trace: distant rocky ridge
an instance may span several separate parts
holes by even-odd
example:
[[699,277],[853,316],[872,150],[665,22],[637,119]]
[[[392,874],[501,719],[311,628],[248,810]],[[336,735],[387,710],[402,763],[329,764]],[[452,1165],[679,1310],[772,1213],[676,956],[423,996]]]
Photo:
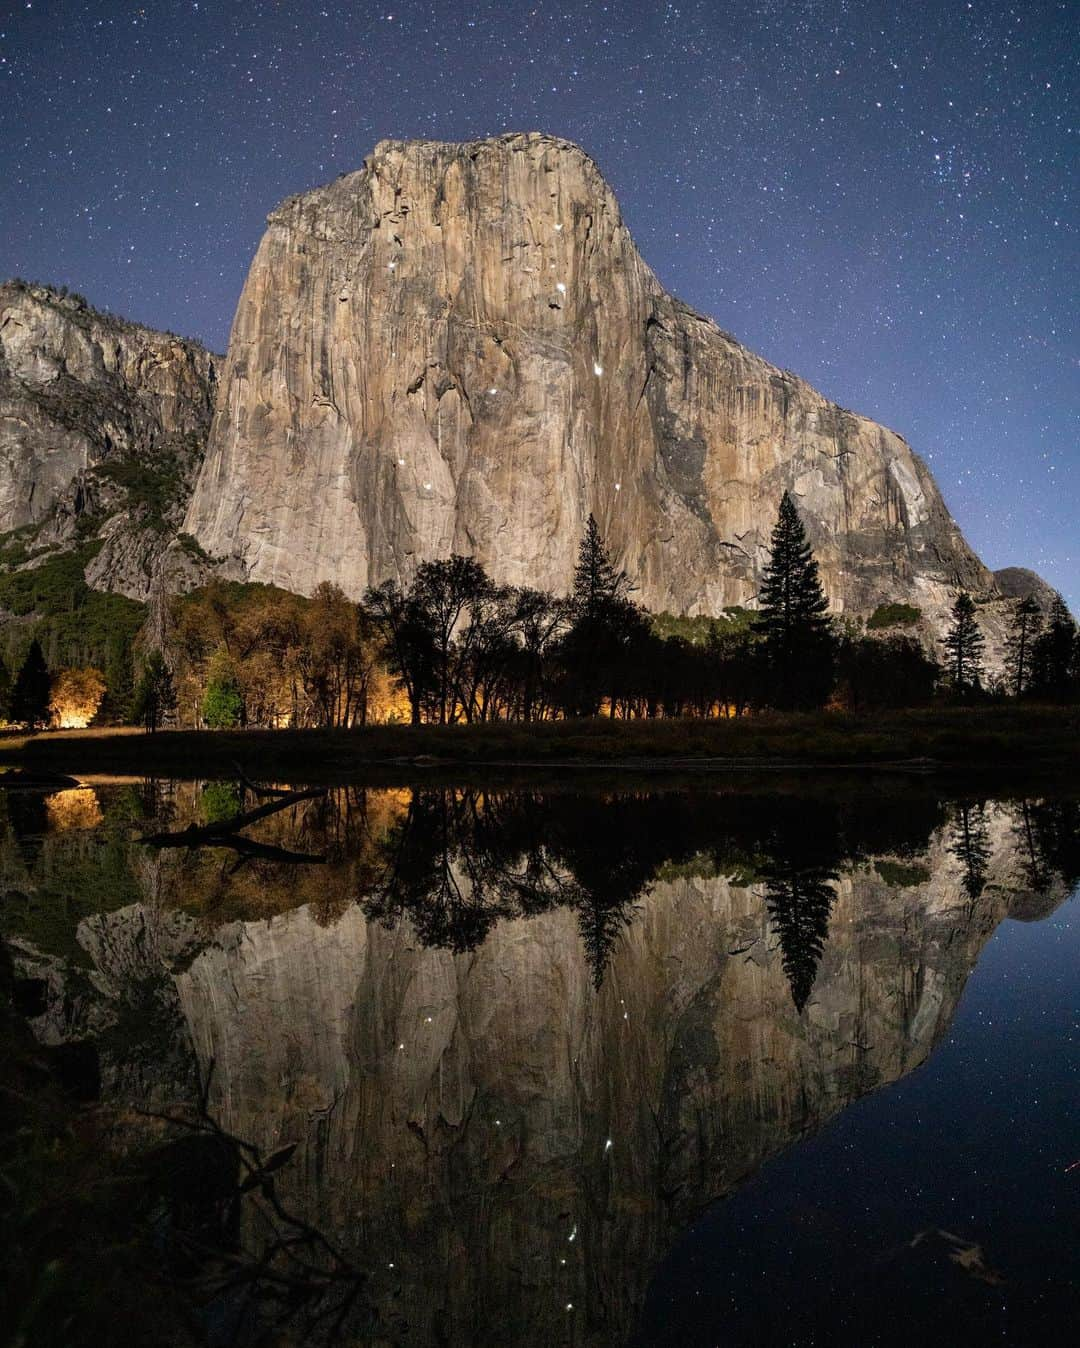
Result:
[[[0,535],[7,535],[7,564],[38,565],[52,554],[79,547],[87,553],[86,580],[93,587],[140,599],[149,598],[165,552],[176,537],[204,451],[216,390],[216,359],[198,344],[94,311],[79,295],[15,281],[0,286]],[[183,585],[183,567],[173,581]]]
[[884,603],[915,604],[927,643],[939,635],[958,589],[975,594],[995,666],[1012,601],[1028,588],[1046,605],[1054,592],[1030,571],[988,572],[963,539],[922,460],[894,433],[829,402],[794,375],[773,367],[664,291],[636,250],[610,188],[578,146],[530,133],[461,144],[383,141],[361,169],[274,210],[243,290],[225,363],[193,343],[95,312],[78,296],[16,281],[0,286],[0,568],[30,567],[78,547],[90,586],[143,600],[192,587],[211,571],[307,593],[326,578],[355,596],[387,576],[407,580],[419,562],[457,551],[475,555],[498,580],[566,592],[585,519],[591,511],[649,609],[718,614],[726,604],[753,606],[781,491],[794,492],[835,611],[862,618]]

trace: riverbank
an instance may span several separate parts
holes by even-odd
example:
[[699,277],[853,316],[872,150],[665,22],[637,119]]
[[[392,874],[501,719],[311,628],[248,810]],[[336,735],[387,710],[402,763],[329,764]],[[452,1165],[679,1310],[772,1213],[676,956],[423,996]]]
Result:
[[1080,767],[1080,707],[937,708],[860,718],[838,713],[763,716],[717,721],[683,720],[632,721],[586,720],[524,724],[495,723],[469,726],[376,726],[351,730],[161,731],[151,736],[129,727],[0,735],[0,766],[43,772],[229,776],[239,764],[251,775],[302,780],[334,781],[369,775],[373,769],[439,770],[443,768],[590,769],[717,771],[750,768],[867,768],[933,771],[1034,767],[1063,771]]

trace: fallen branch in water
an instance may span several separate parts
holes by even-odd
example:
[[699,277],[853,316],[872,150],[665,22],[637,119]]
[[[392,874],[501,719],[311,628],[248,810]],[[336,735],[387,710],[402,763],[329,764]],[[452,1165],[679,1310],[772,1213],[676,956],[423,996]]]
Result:
[[202,826],[191,824],[185,829],[178,832],[146,835],[138,839],[141,843],[161,848],[174,847],[194,847],[204,844],[231,845],[226,840],[251,824],[305,800],[323,797],[327,794],[326,788],[311,788],[300,791],[290,792],[254,809],[237,814],[230,819]]

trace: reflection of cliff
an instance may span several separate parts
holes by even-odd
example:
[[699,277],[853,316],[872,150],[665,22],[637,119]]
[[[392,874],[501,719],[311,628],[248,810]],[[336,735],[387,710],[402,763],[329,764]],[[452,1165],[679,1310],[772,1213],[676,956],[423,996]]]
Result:
[[946,1026],[986,937],[1008,911],[1013,812],[986,807],[990,854],[984,892],[973,902],[947,827],[915,859],[859,862],[836,878],[829,932],[803,1014],[797,1013],[763,882],[735,884],[721,874],[676,875],[654,882],[616,938],[599,992],[581,949],[579,915],[571,905],[494,923],[475,950],[424,947],[411,925],[367,922],[355,907],[325,927],[304,907],[266,922],[231,924],[176,980],[200,1063],[215,1062],[213,1105],[226,1127],[268,1148],[298,1140],[301,1149],[281,1181],[309,1218],[357,1244],[371,1269],[387,1343],[616,1343],[629,1332],[655,1262],[676,1229],[708,1199],[731,1189],[770,1156],[871,1088],[896,1079],[924,1059]]
[[265,1150],[300,1144],[278,1179],[290,1206],[349,1245],[371,1269],[383,1343],[618,1343],[630,1330],[654,1265],[677,1230],[711,1197],[730,1191],[775,1153],[870,1089],[898,1078],[924,1059],[947,1024],[985,939],[1004,915],[1041,916],[1080,878],[1076,802],[962,803],[946,810],[931,796],[831,800],[716,791],[583,795],[445,790],[339,792],[261,822],[259,840],[327,858],[319,867],[280,866],[212,848],[155,853],[131,840],[150,819],[179,828],[206,806],[198,786],[98,792],[99,811],[11,795],[0,817],[0,877],[5,928],[23,980],[37,980],[45,1002],[33,1026],[49,1042],[91,1036],[101,1046],[104,1090],[112,1101],[162,1104],[194,1092],[193,1053],[223,1125]]

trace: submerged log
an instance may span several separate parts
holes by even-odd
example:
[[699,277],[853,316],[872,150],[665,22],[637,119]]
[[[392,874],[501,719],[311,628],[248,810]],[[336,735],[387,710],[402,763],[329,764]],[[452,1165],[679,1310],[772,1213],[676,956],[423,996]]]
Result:
[[310,788],[300,791],[290,792],[256,808],[239,813],[230,819],[201,826],[192,823],[185,829],[176,832],[145,835],[138,839],[141,843],[159,848],[180,847],[196,847],[202,845],[230,845],[229,840],[247,826],[304,800],[324,797],[327,793],[327,788]]

